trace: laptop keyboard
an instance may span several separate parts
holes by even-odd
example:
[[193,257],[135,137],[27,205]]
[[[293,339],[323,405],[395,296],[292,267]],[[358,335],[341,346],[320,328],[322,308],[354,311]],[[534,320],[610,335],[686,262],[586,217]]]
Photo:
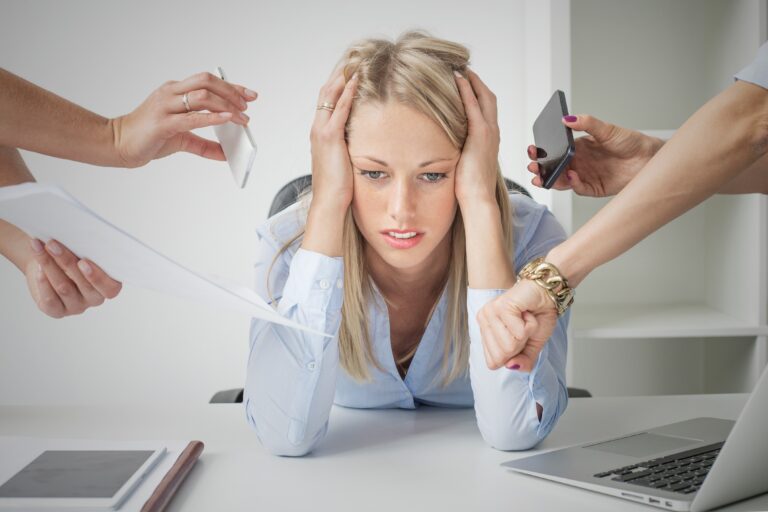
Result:
[[593,476],[599,478],[607,478],[611,476],[611,480],[651,488],[684,494],[690,494],[698,491],[724,443],[718,443],[639,463],[596,474]]

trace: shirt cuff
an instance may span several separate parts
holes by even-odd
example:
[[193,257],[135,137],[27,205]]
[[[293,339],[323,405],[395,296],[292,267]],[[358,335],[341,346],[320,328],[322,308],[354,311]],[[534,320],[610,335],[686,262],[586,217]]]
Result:
[[289,275],[283,290],[280,306],[300,305],[307,310],[330,313],[335,312],[340,312],[343,300],[343,259],[339,257],[331,257],[315,252],[299,248],[293,257],[290,266]]
[[469,317],[473,319],[476,318],[478,311],[487,303],[501,295],[507,291],[506,289],[479,289],[467,288],[467,305]]
[[536,364],[529,378],[529,385],[534,401],[542,406],[542,414],[539,424],[537,433],[538,439],[543,439],[550,433],[561,413],[559,405],[560,402],[559,397],[559,379],[547,356],[548,348],[548,342],[540,353]]

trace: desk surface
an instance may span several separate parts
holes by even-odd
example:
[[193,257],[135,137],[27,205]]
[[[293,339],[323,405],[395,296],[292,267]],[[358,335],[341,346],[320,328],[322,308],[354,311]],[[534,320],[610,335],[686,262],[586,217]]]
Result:
[[[267,454],[246,422],[240,405],[203,405],[193,408],[0,406],[0,435],[108,439],[201,439],[207,444],[203,455],[167,510],[172,511],[269,511],[358,510],[390,512],[405,510],[475,511],[480,510],[575,510],[608,511],[624,510],[651,511],[649,507],[507,471],[500,463],[536,452],[504,453],[487,447],[480,437],[472,409],[364,410],[333,408],[328,435],[316,452],[304,458],[280,458]],[[701,416],[736,419],[748,395],[695,395],[689,396],[572,399],[554,432],[537,449],[547,450]],[[768,510],[768,494],[720,510],[733,511]]]

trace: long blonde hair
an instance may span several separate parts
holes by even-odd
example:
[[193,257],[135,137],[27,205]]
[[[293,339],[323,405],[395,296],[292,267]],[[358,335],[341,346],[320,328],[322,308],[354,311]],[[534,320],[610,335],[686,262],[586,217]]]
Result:
[[[468,49],[457,43],[433,37],[421,31],[403,33],[395,42],[381,39],[364,39],[349,47],[342,58],[345,79],[349,80],[355,72],[359,77],[351,118],[356,105],[366,103],[384,103],[392,99],[413,108],[436,122],[458,149],[462,148],[467,137],[468,125],[464,108],[453,74],[454,70],[465,74],[469,59]],[[369,367],[382,368],[375,356],[370,336],[367,308],[373,294],[373,287],[364,256],[365,241],[353,218],[350,207],[345,218],[343,230],[344,294],[339,340],[340,363],[350,376],[360,381],[370,380]],[[461,212],[457,211],[451,230],[452,250],[447,282],[448,303],[445,324],[444,350],[441,367],[442,383],[446,385],[458,377],[465,375],[468,368],[469,339],[466,302],[467,274],[465,236]],[[505,242],[512,261],[511,207],[502,173],[497,165],[496,199],[498,203]],[[303,230],[282,246],[272,263],[303,235]]]

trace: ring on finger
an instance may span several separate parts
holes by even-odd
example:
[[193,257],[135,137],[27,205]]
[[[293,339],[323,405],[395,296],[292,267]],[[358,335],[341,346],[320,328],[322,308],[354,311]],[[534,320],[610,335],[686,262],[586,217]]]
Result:
[[188,94],[190,93],[186,92],[182,97],[182,100],[185,108],[187,112],[190,112],[191,110],[189,102]]
[[317,106],[317,110],[326,110],[330,112],[333,112],[335,105],[332,103],[328,102],[324,102]]

